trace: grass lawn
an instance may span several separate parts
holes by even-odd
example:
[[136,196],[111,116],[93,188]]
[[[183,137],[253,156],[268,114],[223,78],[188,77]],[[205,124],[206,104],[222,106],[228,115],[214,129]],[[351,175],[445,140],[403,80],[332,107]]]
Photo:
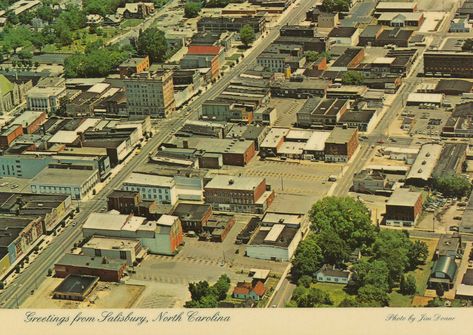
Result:
[[317,288],[329,294],[334,303],[333,307],[334,306],[338,306],[340,302],[349,296],[344,290],[345,286],[341,284],[323,283],[318,282],[314,284],[312,284],[312,287]]
[[416,281],[417,289],[417,293],[422,296],[426,290],[427,286],[428,279],[430,275],[431,269],[433,263],[432,259],[435,251],[436,246],[438,241],[435,239],[417,239],[426,243],[428,247],[429,253],[427,259],[426,264],[418,267],[417,269],[410,273],[414,274]]
[[134,27],[138,25],[144,21],[145,20],[139,19],[126,19],[120,24],[120,28],[127,28]]
[[414,298],[411,296],[406,296],[401,294],[395,290],[389,294],[389,307],[411,307],[412,298]]

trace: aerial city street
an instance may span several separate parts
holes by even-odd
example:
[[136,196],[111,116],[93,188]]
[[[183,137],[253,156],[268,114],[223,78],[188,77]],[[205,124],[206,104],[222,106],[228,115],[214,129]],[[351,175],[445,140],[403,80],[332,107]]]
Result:
[[473,0],[150,0],[0,0],[0,309],[209,308],[380,307],[470,307],[473,296]]

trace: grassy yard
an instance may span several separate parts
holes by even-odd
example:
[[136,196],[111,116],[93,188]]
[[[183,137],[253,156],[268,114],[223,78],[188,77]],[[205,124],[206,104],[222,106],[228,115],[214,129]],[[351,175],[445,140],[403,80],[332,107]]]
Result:
[[348,295],[344,290],[345,286],[341,284],[323,283],[318,282],[314,284],[313,283],[312,287],[317,288],[323,291],[328,293],[333,301],[334,305],[334,306],[338,306],[341,301],[345,299]]
[[392,307],[411,307],[412,298],[414,297],[410,296],[406,296],[401,294],[396,290],[392,290],[394,291],[389,294],[389,306]]
[[435,251],[436,246],[438,241],[435,239],[418,239],[423,241],[427,244],[429,252],[429,256],[427,258],[426,264],[420,266],[412,272],[416,278],[417,292],[419,295],[423,295],[427,287],[427,282],[430,275],[431,269],[433,263],[432,259]]
[[138,25],[144,21],[143,19],[126,19],[120,24],[120,28],[129,28],[134,27]]

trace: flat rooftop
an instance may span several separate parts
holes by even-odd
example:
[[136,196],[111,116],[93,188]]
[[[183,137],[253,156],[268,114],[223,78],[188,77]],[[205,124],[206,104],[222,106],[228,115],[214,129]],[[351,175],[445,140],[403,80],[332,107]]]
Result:
[[92,176],[97,173],[97,170],[88,170],[66,169],[59,169],[46,167],[33,179],[32,184],[35,185],[69,185],[74,186],[81,185],[85,182]]
[[255,235],[249,244],[252,245],[265,245],[279,247],[287,248],[290,244],[298,232],[299,228],[288,227],[287,225],[277,224],[271,227],[260,227]]
[[249,191],[253,190],[264,181],[264,178],[256,177],[237,176],[233,176],[217,175],[205,186],[205,189],[215,189],[238,190],[244,190]]
[[408,190],[410,189],[403,188],[399,188],[395,190],[394,190],[387,203],[387,205],[394,206],[402,206],[411,207],[415,206],[415,205],[422,193],[420,192],[415,192]]
[[108,259],[104,257],[93,257],[82,255],[74,254],[70,254],[66,253],[55,265],[59,265],[81,267],[95,269],[113,270],[117,271],[121,269],[125,261],[121,261],[112,259]]
[[54,291],[54,293],[58,293],[65,294],[69,293],[76,294],[84,294],[99,281],[99,277],[93,276],[72,274],[66,277]]
[[94,236],[88,242],[83,245],[84,248],[105,249],[109,250],[113,249],[118,250],[136,249],[134,248],[141,243],[137,240],[113,238]]
[[141,185],[145,186],[152,187],[158,186],[172,188],[175,184],[174,179],[171,177],[162,176],[150,174],[136,173],[132,173],[124,180],[123,184],[130,184]]
[[346,128],[335,127],[330,134],[326,141],[327,143],[340,144],[345,144],[349,142],[356,131],[356,129],[352,128]]

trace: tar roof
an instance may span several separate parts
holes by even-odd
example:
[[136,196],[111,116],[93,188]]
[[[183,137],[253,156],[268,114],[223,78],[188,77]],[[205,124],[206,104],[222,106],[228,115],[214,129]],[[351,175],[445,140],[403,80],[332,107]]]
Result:
[[355,132],[356,134],[356,129],[352,128],[345,128],[335,127],[330,134],[330,135],[327,139],[326,143],[344,144],[349,142],[352,138],[354,134]]
[[88,291],[99,279],[99,277],[93,276],[72,274],[66,277],[54,291],[56,293],[71,293],[82,294]]
[[[298,228],[277,224],[272,227],[260,227],[256,234],[250,242],[250,245],[269,245],[277,247],[281,247],[285,248],[288,247],[298,232]],[[274,235],[273,237],[269,234]],[[274,238],[276,234],[278,235]]]
[[124,184],[130,184],[145,185],[149,187],[161,186],[162,187],[173,187],[175,184],[173,177],[160,176],[151,174],[135,173],[131,173],[129,177],[125,179]]
[[351,27],[336,27],[332,29],[328,35],[328,37],[350,37],[356,32],[357,28]]
[[183,221],[202,221],[206,214],[211,210],[210,205],[201,204],[179,203],[174,210],[172,214],[177,216]]

